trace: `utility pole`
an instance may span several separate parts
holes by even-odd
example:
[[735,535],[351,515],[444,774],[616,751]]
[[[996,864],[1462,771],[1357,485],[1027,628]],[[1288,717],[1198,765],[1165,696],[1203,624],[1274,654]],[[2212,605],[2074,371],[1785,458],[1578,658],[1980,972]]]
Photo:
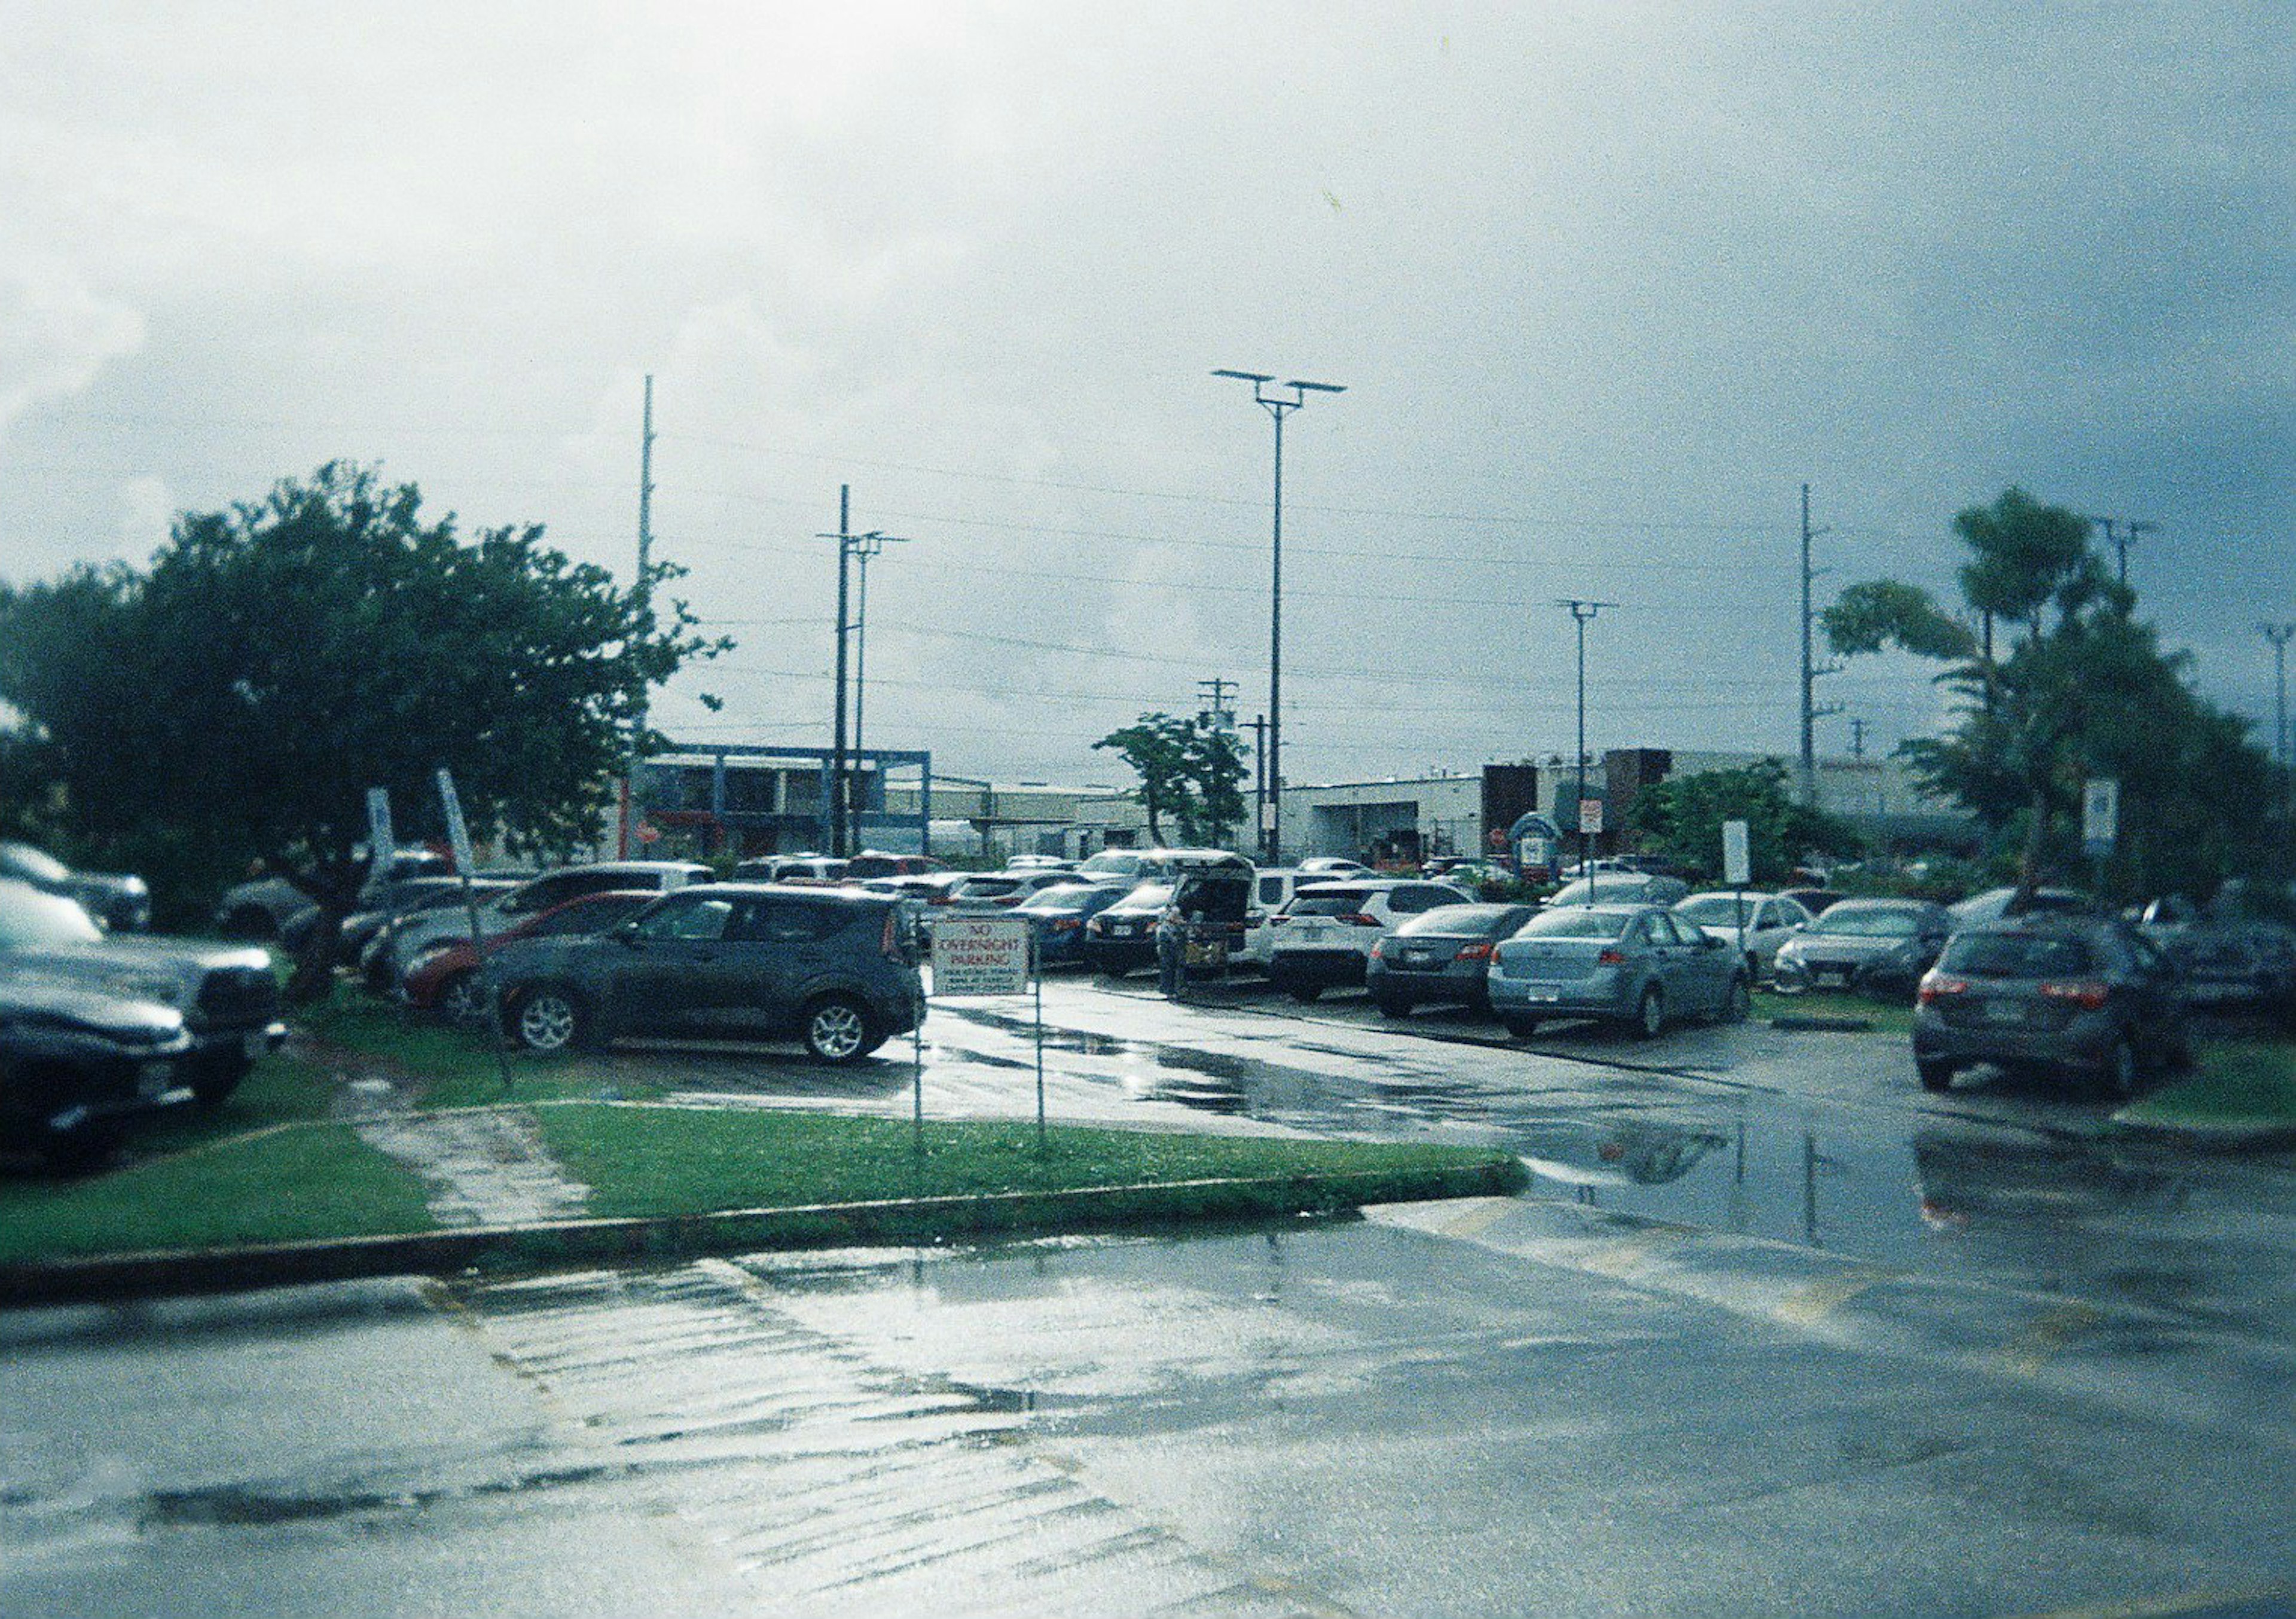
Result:
[[2273,646],[2276,666],[2276,721],[2274,751],[2275,763],[2281,778],[2281,796],[2284,800],[2288,792],[2288,752],[2289,738],[2286,708],[2286,647],[2291,638],[2296,635],[2296,622],[2267,622],[2256,626]]
[[834,709],[829,797],[830,855],[841,857],[846,852],[846,795],[848,760],[847,707],[849,604],[849,568],[854,537],[849,531],[849,485],[840,485],[839,529],[833,534],[818,535],[815,537],[835,539],[839,544],[834,667]]
[[1256,825],[1263,830],[1270,824],[1267,804],[1268,788],[1266,749],[1267,722],[1266,715],[1257,715],[1250,723],[1254,734],[1254,806]]
[[1215,722],[1234,728],[1234,712],[1228,699],[1228,694],[1235,689],[1235,683],[1222,677],[1197,682],[1199,700],[1202,706],[1200,712]]
[[[653,378],[651,372],[644,377],[641,447],[641,470],[637,526],[637,565],[636,593],[641,602],[650,601],[651,535],[652,458],[655,436],[652,421]],[[636,810],[638,775],[644,737],[647,728],[647,708],[643,690],[633,722],[627,763],[622,790],[622,810],[618,839],[619,856],[626,859],[631,854],[631,820]]]
[[1813,585],[1816,576],[1828,570],[1815,568],[1812,564],[1812,541],[1829,529],[1812,529],[1808,484],[1800,485],[1800,783],[1802,802],[1814,808],[1816,802],[1815,723],[1817,718],[1842,712],[1840,705],[1818,706],[1815,700],[1815,683],[1819,677],[1837,672],[1838,665],[1816,666],[1813,652]]
[[859,564],[857,578],[853,690],[852,750],[856,757],[856,768],[851,775],[852,790],[849,802],[849,821],[857,847],[861,843],[860,822],[865,797],[861,763],[865,756],[863,723],[865,691],[865,663],[868,562],[888,544],[909,543],[906,538],[873,532],[852,537],[851,543]]
[[1865,735],[1868,724],[1861,717],[1853,717],[1849,721],[1852,733],[1852,756],[1862,761],[1865,756]]
[[2087,520],[2103,529],[2105,543],[2115,550],[2118,583],[2125,587],[2128,582],[2128,547],[2131,543],[2144,535],[2157,531],[2158,525],[2150,521],[2106,516],[2089,516]]
[[1275,380],[1273,375],[1218,369],[1213,375],[1253,383],[1255,401],[1267,410],[1274,421],[1275,467],[1270,630],[1270,675],[1266,742],[1267,788],[1260,834],[1264,863],[1275,864],[1281,860],[1281,789],[1282,509],[1283,433],[1287,414],[1303,406],[1308,391],[1334,394],[1345,391],[1344,386],[1297,380],[1287,380],[1276,386],[1292,390],[1292,397],[1271,397],[1267,388]]

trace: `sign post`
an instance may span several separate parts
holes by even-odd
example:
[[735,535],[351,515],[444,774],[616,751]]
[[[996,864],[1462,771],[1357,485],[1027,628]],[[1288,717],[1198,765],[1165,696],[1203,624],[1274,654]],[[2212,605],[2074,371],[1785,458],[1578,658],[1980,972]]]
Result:
[[1587,904],[1595,903],[1597,859],[1589,840],[1599,836],[1603,829],[1603,800],[1599,797],[1582,796],[1578,801],[1578,828],[1584,869],[1580,874],[1587,883]]
[[1741,960],[1744,959],[1749,917],[1743,890],[1751,877],[1750,835],[1749,822],[1743,820],[1731,820],[1724,822],[1722,829],[1724,879],[1735,891],[1734,910],[1737,923],[1738,948]]
[[472,876],[475,863],[472,842],[450,771],[441,766],[435,775],[463,899],[486,1018],[490,1027],[498,1075],[505,1096],[512,1091],[513,1083],[508,1061],[499,1009],[494,1007],[487,978],[486,949]]
[[2105,890],[2105,865],[2117,842],[2119,800],[2119,781],[2112,778],[2093,778],[2084,781],[2082,832],[2083,852],[2096,863],[2095,886],[2101,895]]
[[[1032,924],[1025,916],[1000,915],[947,917],[935,921],[931,939],[933,994],[952,997],[994,996],[1026,993],[1033,984],[1035,997],[1034,1034],[1038,1145],[1041,1153],[1046,1146],[1041,975]],[[922,1126],[922,1075],[919,1071],[916,1110],[920,1141]]]
[[395,859],[396,846],[389,795],[387,789],[376,787],[367,789],[366,804],[369,824],[369,846],[368,883],[373,884],[388,879]]

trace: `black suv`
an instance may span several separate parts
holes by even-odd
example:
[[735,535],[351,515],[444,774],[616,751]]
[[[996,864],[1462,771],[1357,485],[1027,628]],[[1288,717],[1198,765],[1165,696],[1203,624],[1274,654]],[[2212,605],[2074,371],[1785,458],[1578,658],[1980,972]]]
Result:
[[890,1037],[915,1028],[925,1015],[922,988],[899,900],[862,891],[711,882],[668,895],[607,934],[589,936],[540,936],[507,943],[488,959],[487,971],[506,1031],[529,1050],[545,1051],[600,1044],[625,1035],[734,1037],[796,1034],[816,1058],[840,1064],[866,1056]]

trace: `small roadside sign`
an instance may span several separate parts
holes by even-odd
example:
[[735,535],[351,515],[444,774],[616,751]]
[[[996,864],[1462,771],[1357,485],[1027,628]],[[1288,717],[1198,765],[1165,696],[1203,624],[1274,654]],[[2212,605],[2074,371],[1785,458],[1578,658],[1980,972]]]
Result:
[[1578,800],[1578,830],[1583,833],[1591,835],[1599,834],[1603,830],[1603,816],[1604,802],[1602,798],[1588,797]]
[[2103,856],[2111,852],[2117,838],[2119,789],[2118,779],[2102,778],[2088,780],[2084,783],[2082,835],[2084,852],[2092,856]]
[[1749,822],[1742,819],[1724,822],[1722,830],[1724,879],[1731,886],[1742,887],[1750,881],[1751,871]]
[[366,806],[369,823],[370,872],[386,875],[390,871],[397,849],[388,789],[376,786],[366,790]]
[[465,875],[474,871],[476,863],[469,834],[451,773],[443,767],[437,772],[437,781],[456,870]]
[[931,934],[932,986],[936,996],[986,996],[1024,993],[1029,986],[1031,927],[1027,918],[1006,916],[937,918]]

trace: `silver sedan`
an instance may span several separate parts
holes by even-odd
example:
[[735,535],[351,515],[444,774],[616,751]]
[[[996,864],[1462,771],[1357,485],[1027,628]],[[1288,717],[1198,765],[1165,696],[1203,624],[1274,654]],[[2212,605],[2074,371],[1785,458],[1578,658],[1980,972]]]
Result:
[[1733,945],[1688,923],[1680,924],[1661,906],[1634,904],[1568,907],[1544,912],[1496,949],[1488,980],[1489,1002],[1513,1034],[1529,1035],[1547,1018],[1589,1017],[1627,1024],[1643,1037],[1655,1036],[1676,1016],[1742,1020],[1749,1010],[1751,987],[1742,961]]

